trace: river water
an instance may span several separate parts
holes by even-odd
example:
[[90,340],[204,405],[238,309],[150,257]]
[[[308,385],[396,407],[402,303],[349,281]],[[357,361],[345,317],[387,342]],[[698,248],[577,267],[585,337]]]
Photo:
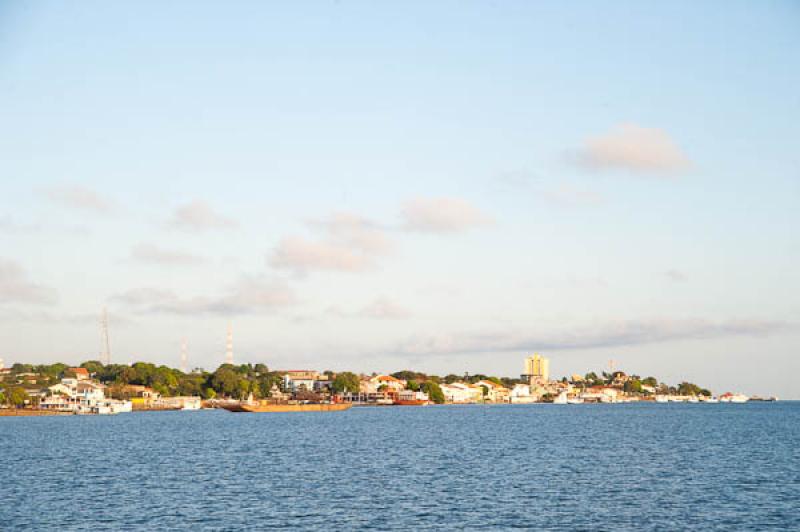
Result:
[[475,529],[602,530],[621,529],[800,530],[800,402],[732,404],[525,405],[356,408],[340,413],[236,414],[222,411],[132,413],[115,416],[80,416],[0,419],[0,530],[246,530]]

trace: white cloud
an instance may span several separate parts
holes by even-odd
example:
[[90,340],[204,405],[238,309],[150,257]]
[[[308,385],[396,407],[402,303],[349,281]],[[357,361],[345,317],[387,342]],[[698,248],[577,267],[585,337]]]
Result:
[[291,305],[295,302],[295,297],[289,286],[280,281],[268,280],[262,277],[243,276],[233,285],[221,295],[214,297],[200,296],[185,298],[178,296],[174,292],[150,288],[134,289],[111,298],[112,302],[123,304],[143,313],[161,313],[183,315],[214,314],[223,315],[250,314],[269,312]]
[[382,296],[377,298],[361,310],[358,314],[361,317],[379,319],[404,319],[410,317],[410,312],[406,309],[385,296]]
[[112,202],[107,199],[102,197],[95,192],[81,185],[64,185],[48,188],[45,192],[46,196],[51,200],[62,205],[72,208],[102,214],[108,214],[114,211],[114,206]]
[[289,237],[282,240],[273,251],[268,263],[275,268],[291,270],[299,274],[303,274],[313,271],[325,270],[329,271],[352,272],[362,271],[368,268],[371,263],[367,256],[345,246],[325,241],[313,241],[300,237]]
[[310,227],[322,234],[318,239],[310,239],[296,236],[284,238],[273,250],[268,258],[268,263],[274,268],[290,270],[297,274],[305,274],[312,271],[358,272],[373,268],[377,258],[389,252],[391,243],[383,229],[377,224],[364,218],[346,213],[337,213],[327,219],[309,222]]
[[465,200],[460,198],[438,197],[440,198],[417,198],[406,203],[402,210],[405,228],[412,231],[442,233],[450,233],[461,232],[479,226],[491,223],[491,219],[477,208]]
[[403,355],[453,355],[471,353],[547,350],[553,351],[562,350],[604,348],[660,343],[683,340],[695,340],[734,336],[763,336],[797,326],[785,322],[765,321],[752,319],[720,321],[716,322],[702,319],[657,319],[653,320],[634,320],[609,322],[566,330],[543,332],[536,334],[521,334],[517,332],[492,332],[481,334],[470,333],[457,335],[443,334],[409,340],[398,347],[395,353]]
[[142,262],[163,265],[169,265],[182,266],[199,264],[205,262],[205,258],[183,252],[164,249],[152,244],[140,243],[133,248],[131,252],[131,259]]
[[334,213],[329,219],[312,221],[311,225],[321,229],[326,233],[331,241],[341,245],[359,249],[366,253],[382,254],[389,251],[391,244],[383,228],[371,220],[349,213]]
[[194,232],[223,229],[232,229],[237,227],[238,223],[233,219],[220,214],[213,210],[206,202],[196,200],[176,209],[171,220],[168,222],[170,226],[183,230]]
[[621,124],[604,135],[588,139],[579,160],[587,166],[600,169],[617,168],[639,173],[668,173],[681,170],[689,166],[689,161],[676,144],[665,131],[655,128],[647,128],[632,124]]
[[7,259],[0,258],[0,303],[50,304],[56,301],[57,295],[54,290],[34,283],[29,280],[26,273],[18,263]]

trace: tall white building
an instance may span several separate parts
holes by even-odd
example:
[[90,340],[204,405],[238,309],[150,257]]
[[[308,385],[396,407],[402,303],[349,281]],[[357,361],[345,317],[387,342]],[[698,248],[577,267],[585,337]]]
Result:
[[525,364],[524,375],[532,382],[539,382],[543,383],[549,381],[549,359],[548,359],[537,354],[525,358]]

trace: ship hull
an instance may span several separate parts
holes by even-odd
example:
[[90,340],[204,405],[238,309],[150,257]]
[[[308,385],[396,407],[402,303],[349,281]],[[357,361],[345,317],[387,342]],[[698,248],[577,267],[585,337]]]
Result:
[[426,400],[397,400],[392,404],[400,406],[424,406],[430,402]]
[[272,413],[295,412],[323,412],[342,411],[347,410],[353,406],[349,403],[323,404],[253,404],[241,403],[224,404],[219,406],[229,411],[240,413]]

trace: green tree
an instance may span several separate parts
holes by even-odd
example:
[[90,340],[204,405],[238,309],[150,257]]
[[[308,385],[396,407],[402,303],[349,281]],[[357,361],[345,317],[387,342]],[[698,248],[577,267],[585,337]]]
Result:
[[656,378],[651,376],[646,378],[641,381],[643,385],[654,387],[658,387],[658,382]]
[[431,381],[426,381],[420,385],[420,390],[428,394],[430,400],[437,404],[443,404],[445,401],[445,396],[438,383]]
[[627,393],[642,393],[642,384],[639,380],[635,379],[630,379],[623,384],[623,390]]
[[420,388],[420,384],[415,380],[412,379],[407,381],[406,388],[413,391],[418,391]]
[[7,399],[8,404],[19,407],[24,405],[30,398],[28,394],[23,387],[15,387],[8,390]]
[[334,393],[342,393],[347,392],[354,393],[358,393],[360,388],[360,380],[358,376],[351,372],[342,372],[337,374],[332,383],[332,389]]

